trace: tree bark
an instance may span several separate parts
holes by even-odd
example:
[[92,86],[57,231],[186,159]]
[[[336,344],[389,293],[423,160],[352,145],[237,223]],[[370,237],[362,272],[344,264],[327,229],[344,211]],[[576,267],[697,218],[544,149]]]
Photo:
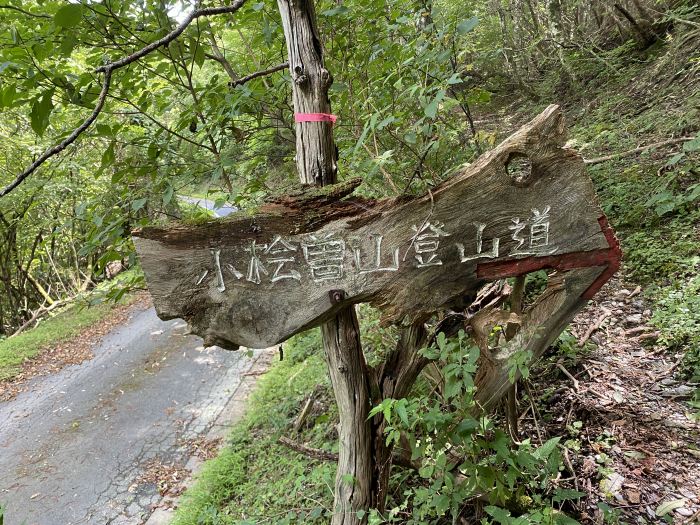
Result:
[[[372,474],[371,431],[368,415],[371,408],[364,356],[360,339],[359,324],[354,306],[349,306],[338,313],[333,319],[322,326],[323,343],[330,376],[339,411],[340,425],[339,461],[336,476],[332,525],[347,525],[364,523],[366,519],[358,518],[358,511],[369,510]],[[317,26],[313,0],[277,0],[287,45],[290,72],[292,77],[293,105],[295,113],[331,113],[328,91],[333,79],[325,67],[321,41]],[[333,138],[331,122],[296,122],[296,163],[301,183],[322,186],[337,183],[337,150]],[[342,291],[336,291],[340,296],[344,295]]]
[[322,326],[323,342],[331,380],[339,412],[340,423],[339,436],[339,458],[336,477],[333,525],[346,525],[362,523],[366,520],[358,518],[358,510],[366,511],[370,508],[373,471],[372,450],[372,430],[368,417],[371,405],[364,357],[360,340],[360,330],[354,307],[350,307],[343,310],[331,321]]
[[[323,50],[317,27],[313,0],[277,0],[288,50],[290,72],[292,77],[293,97],[293,105],[295,113],[319,113],[330,114],[331,108],[328,96],[328,90],[333,81],[331,75],[324,65]],[[333,141],[332,126],[331,122],[296,122],[296,162],[300,179],[303,184],[327,185],[337,182],[337,149]]]

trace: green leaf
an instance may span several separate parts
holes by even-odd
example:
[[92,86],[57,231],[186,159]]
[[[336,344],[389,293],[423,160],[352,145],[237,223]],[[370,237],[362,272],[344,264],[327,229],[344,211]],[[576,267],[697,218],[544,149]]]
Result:
[[141,209],[145,204],[147,200],[147,198],[142,198],[136,200],[131,203],[131,207],[133,211],[137,211]]
[[667,201],[659,204],[654,208],[655,213],[660,217],[664,215],[672,212],[676,209],[677,205],[675,201]]
[[477,16],[475,16],[461,22],[457,26],[457,31],[460,35],[464,35],[472,31],[478,24],[479,20]]
[[495,521],[501,524],[509,524],[511,520],[510,512],[498,507],[492,506],[486,506],[485,510]]
[[54,93],[55,89],[51,89],[46,91],[41,98],[37,98],[33,103],[30,115],[32,129],[41,137],[49,124],[49,117],[54,106],[53,107],[52,97]]
[[203,46],[198,43],[193,37],[190,41],[190,52],[191,50],[193,60],[196,65],[201,68],[205,61],[205,52]]
[[408,417],[407,410],[405,404],[405,402],[400,402],[396,404],[396,412],[399,417],[399,418],[403,424],[407,426],[408,424]]
[[544,460],[548,458],[554,450],[559,442],[561,438],[560,437],[556,437],[551,439],[546,442],[536,450],[534,451],[533,455],[536,459],[540,460]]
[[112,128],[107,124],[99,123],[97,124],[96,125],[96,130],[99,136],[113,136]]
[[60,50],[62,55],[67,57],[70,56],[78,41],[74,33],[71,32],[65,35],[62,40],[60,46]]
[[667,165],[672,166],[676,164],[682,159],[685,157],[685,154],[681,152],[674,155],[667,161]]
[[418,472],[421,477],[424,478],[430,478],[432,475],[434,471],[434,465],[430,464],[429,464],[420,468]]
[[328,16],[330,17],[338,15],[342,15],[347,13],[351,10],[347,7],[342,5],[336,7],[322,12],[321,14],[324,16]]
[[436,117],[438,109],[440,103],[444,98],[446,94],[445,90],[440,90],[433,99],[426,107],[424,111],[427,117],[433,119]]
[[101,170],[109,166],[114,162],[115,158],[115,150],[114,152],[115,144],[113,140],[104,152],[102,156],[101,163]]
[[438,515],[442,515],[449,509],[450,505],[450,499],[448,495],[444,494],[439,494],[434,497],[432,502],[435,508]]
[[560,489],[556,490],[552,499],[554,503],[563,501],[568,500],[578,499],[586,495],[586,493],[570,489]]
[[9,84],[5,88],[0,95],[0,107],[10,107],[14,101],[16,94],[16,88],[15,84]]
[[683,200],[688,203],[693,202],[699,198],[700,198],[700,184],[695,184],[687,188],[686,192],[683,197]]
[[55,24],[64,28],[74,27],[80,23],[82,16],[83,6],[80,4],[67,4],[58,9],[58,10],[54,16],[54,20]]
[[686,152],[692,152],[700,150],[700,137],[697,137],[692,140],[684,143],[683,147],[683,151]]
[[37,43],[32,46],[31,48],[33,56],[39,61],[43,61],[44,59],[48,57],[52,49],[50,45],[44,45]]
[[686,502],[686,499],[676,499],[678,500],[667,501],[662,503],[656,508],[655,513],[657,516],[661,517],[671,512],[676,509],[684,506]]
[[163,203],[167,205],[168,204],[169,204],[172,199],[174,193],[174,189],[172,185],[168,185],[163,195]]

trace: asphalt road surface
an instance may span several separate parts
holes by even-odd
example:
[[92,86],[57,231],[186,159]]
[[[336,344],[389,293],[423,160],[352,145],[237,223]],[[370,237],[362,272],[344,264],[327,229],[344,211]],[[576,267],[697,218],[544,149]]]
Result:
[[237,211],[237,208],[231,205],[225,205],[218,208],[215,207],[215,202],[207,199],[196,197],[182,196],[178,196],[179,199],[183,201],[191,204],[195,204],[201,207],[211,211],[218,217],[223,217]]
[[200,338],[188,334],[186,324],[178,320],[162,322],[151,309],[136,310],[130,322],[106,336],[94,351],[96,357],[77,366],[70,366],[53,375],[34,379],[28,390],[9,402],[0,403],[0,502],[6,506],[5,525],[142,524],[160,498],[155,483],[139,482],[150,462],[185,464],[189,457],[187,441],[207,433],[241,386],[243,376],[263,354],[257,351],[251,358],[243,352],[229,352],[217,348],[203,349]]

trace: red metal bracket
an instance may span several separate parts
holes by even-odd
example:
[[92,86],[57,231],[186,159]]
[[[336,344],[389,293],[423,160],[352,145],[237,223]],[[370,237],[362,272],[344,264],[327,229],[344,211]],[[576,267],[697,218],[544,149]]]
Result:
[[604,214],[598,221],[608,243],[609,248],[584,252],[574,252],[562,255],[539,257],[533,256],[513,261],[491,262],[477,264],[477,277],[487,279],[497,279],[516,276],[543,269],[567,270],[598,266],[606,266],[605,270],[594,281],[580,296],[584,299],[591,299],[619,268],[621,263],[622,253],[618,240],[608,222],[607,218]]

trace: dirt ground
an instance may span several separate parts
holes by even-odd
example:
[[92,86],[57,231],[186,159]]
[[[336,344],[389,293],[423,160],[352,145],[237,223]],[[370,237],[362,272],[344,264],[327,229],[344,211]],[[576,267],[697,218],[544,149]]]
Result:
[[644,299],[640,288],[615,279],[608,284],[572,323],[571,332],[582,345],[581,355],[551,361],[535,375],[529,387],[534,402],[521,401],[523,432],[544,438],[561,434],[569,478],[560,481],[587,494],[577,502],[581,523],[700,523],[700,423],[688,402],[696,386],[688,384],[676,376],[682,355],[668,352],[656,342],[658,335],[648,323],[652,313]]

